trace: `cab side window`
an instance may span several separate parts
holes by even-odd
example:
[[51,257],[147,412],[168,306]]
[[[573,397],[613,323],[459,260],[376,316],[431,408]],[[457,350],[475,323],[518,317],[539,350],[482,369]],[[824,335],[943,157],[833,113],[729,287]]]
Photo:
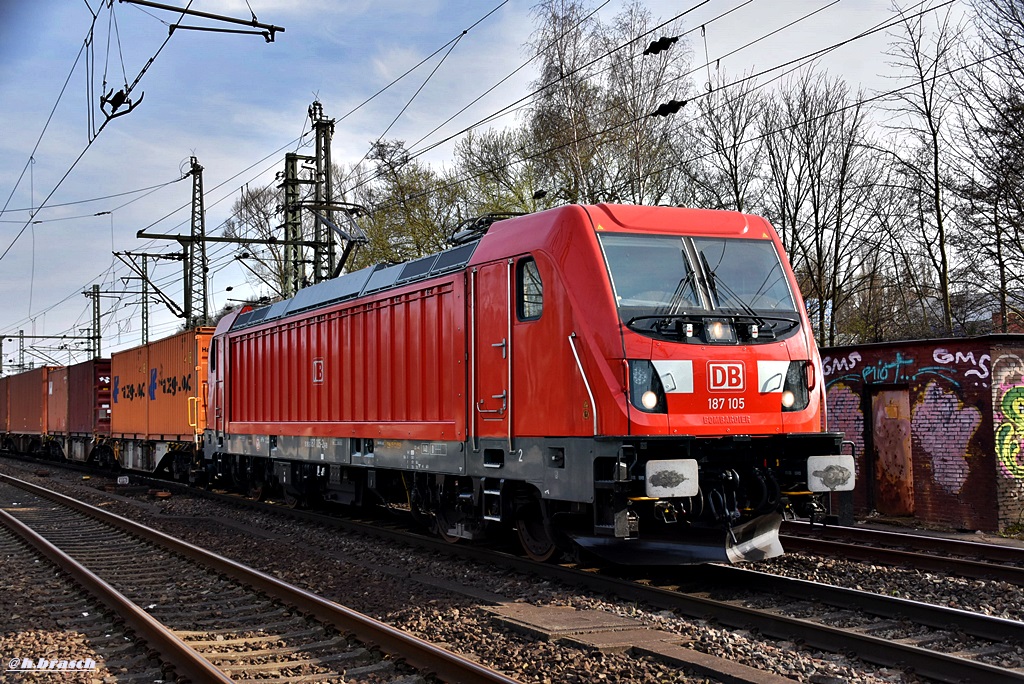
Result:
[[519,320],[535,320],[540,318],[543,308],[543,285],[536,261],[532,258],[524,258],[519,261],[517,268],[517,312]]

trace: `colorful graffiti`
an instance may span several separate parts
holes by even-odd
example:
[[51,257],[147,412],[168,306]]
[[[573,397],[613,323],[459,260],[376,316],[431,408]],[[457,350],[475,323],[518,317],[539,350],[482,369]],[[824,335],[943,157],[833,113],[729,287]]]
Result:
[[[892,358],[884,358],[863,364],[864,357],[859,351],[853,351],[838,357],[825,356],[822,361],[824,374],[827,378],[827,387],[842,381],[862,382],[868,384],[902,384],[913,383],[924,377],[939,377],[955,387],[961,387],[961,382],[956,376],[962,372],[963,376],[983,380],[989,378],[990,355],[971,352],[950,352],[943,348],[936,348],[932,354],[932,362],[937,365],[918,366],[915,358],[897,350]],[[988,386],[983,382],[974,381],[975,385]]]
[[1005,476],[1012,479],[1024,479],[1024,460],[1022,452],[1024,441],[1024,362],[1017,355],[1005,355],[998,358],[992,366],[992,392],[995,432],[995,448],[1000,468]]
[[931,460],[933,480],[945,491],[951,494],[959,494],[965,483],[969,470],[967,459],[968,445],[982,421],[982,413],[977,407],[964,405],[957,394],[944,390],[934,381],[929,381],[919,401],[915,406],[912,414],[913,435]]
[[[853,504],[858,511],[881,510],[883,483],[889,468],[898,469],[881,451],[902,445],[901,418],[909,419],[915,517],[932,523],[966,529],[997,530],[1024,520],[1024,338],[996,336],[822,349],[822,362],[828,397],[830,426],[862,444],[857,451],[858,466],[874,475],[863,480],[869,486],[856,491]],[[900,395],[899,406],[907,406],[906,413],[882,395]]]

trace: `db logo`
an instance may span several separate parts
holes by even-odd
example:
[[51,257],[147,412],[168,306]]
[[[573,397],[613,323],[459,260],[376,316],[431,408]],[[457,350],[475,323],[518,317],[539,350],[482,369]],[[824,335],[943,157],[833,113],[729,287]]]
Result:
[[322,384],[324,381],[324,360],[321,358],[317,358],[313,360],[313,367],[312,382],[315,384]]
[[742,362],[708,362],[708,377],[710,390],[741,391],[745,390],[744,369]]

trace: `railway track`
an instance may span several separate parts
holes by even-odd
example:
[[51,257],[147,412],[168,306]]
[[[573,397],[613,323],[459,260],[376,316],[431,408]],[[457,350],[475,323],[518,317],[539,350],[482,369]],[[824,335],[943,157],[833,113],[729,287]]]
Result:
[[74,672],[99,679],[119,675],[118,681],[151,682],[161,680],[164,674],[160,661],[152,658],[149,647],[130,630],[126,630],[122,620],[7,527],[0,524],[0,556],[3,560],[4,591],[0,593],[0,612],[6,627],[0,641],[3,645],[3,672],[8,677],[61,667],[65,673]]
[[[690,572],[685,585],[679,583],[679,576],[619,577],[599,570],[566,566],[538,566],[531,561],[510,557],[499,561],[547,577],[632,601],[639,601],[691,617],[708,619],[725,626],[758,631],[762,635],[834,652],[856,655],[865,662],[908,671],[936,682],[1024,682],[1024,623],[933,605],[727,566],[710,566]],[[1015,667],[1003,667],[999,662],[1013,662]]]
[[929,572],[938,572],[970,578],[1003,581],[1024,587],[1024,548],[1012,546],[981,543],[943,537],[918,535],[844,526],[821,527],[798,522],[786,522],[783,527],[783,544],[787,551],[834,557],[839,557],[871,563],[907,567]]
[[433,675],[445,681],[513,684],[515,680],[350,610],[251,569],[115,515],[23,481],[0,474],[0,521],[62,568],[132,626],[177,674],[197,682],[264,681],[349,681],[360,678],[383,682],[407,680],[412,674]]
[[[999,662],[1020,660],[1019,649],[1024,648],[1024,623],[935,605],[733,567],[710,566],[681,573],[675,568],[646,577],[619,576],[605,568],[542,564],[511,554],[495,554],[494,550],[465,545],[455,545],[395,528],[382,529],[380,525],[328,517],[318,513],[250,502],[262,508],[272,509],[290,516],[400,541],[473,559],[483,563],[493,563],[633,601],[640,601],[694,618],[709,618],[719,623],[741,629],[756,628],[761,634],[834,652],[853,654],[869,663],[908,670],[932,680],[944,682],[1018,682],[1024,680],[1024,668],[1002,666]],[[690,577],[686,587],[679,585],[680,574]],[[239,502],[238,498],[219,495],[218,499]]]
[[[496,562],[493,549],[450,544],[397,529],[386,530],[360,522],[331,519],[325,523],[371,534],[384,534],[393,539],[478,560],[483,563],[494,563],[633,601],[640,601],[694,618],[707,618],[724,625],[742,629],[755,628],[760,634],[829,651],[852,654],[871,664],[908,670],[931,680],[946,682],[1019,682],[1024,680],[1024,667],[1002,667],[1001,662],[1019,663],[1024,645],[1024,623],[972,612],[733,567],[711,566],[680,574],[677,567],[648,577],[619,576],[605,568],[541,564],[514,555],[502,554]],[[302,511],[287,511],[288,515],[317,521],[319,514]],[[690,576],[687,586],[680,586],[679,574]]]
[[603,569],[537,564],[519,557],[503,555],[496,560],[494,551],[467,545],[453,545],[398,529],[382,529],[379,523],[371,524],[247,501],[234,496],[214,495],[214,499],[271,510],[280,514],[399,541],[521,571],[665,609],[694,618],[709,618],[722,625],[742,629],[756,628],[762,635],[830,651],[855,655],[866,662],[913,671],[916,675],[937,681],[1017,682],[1024,679],[1020,653],[1024,639],[1024,623],[859,591],[718,565],[684,573],[623,577]]

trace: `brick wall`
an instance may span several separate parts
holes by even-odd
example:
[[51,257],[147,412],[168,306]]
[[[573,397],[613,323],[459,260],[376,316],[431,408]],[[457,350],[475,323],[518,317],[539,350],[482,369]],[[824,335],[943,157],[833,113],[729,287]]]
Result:
[[1024,336],[1005,335],[953,340],[936,340],[821,349],[829,402],[829,429],[845,432],[856,448],[858,486],[853,496],[856,513],[897,511],[894,515],[911,514],[926,525],[943,528],[994,531],[1024,522],[1024,458]]

